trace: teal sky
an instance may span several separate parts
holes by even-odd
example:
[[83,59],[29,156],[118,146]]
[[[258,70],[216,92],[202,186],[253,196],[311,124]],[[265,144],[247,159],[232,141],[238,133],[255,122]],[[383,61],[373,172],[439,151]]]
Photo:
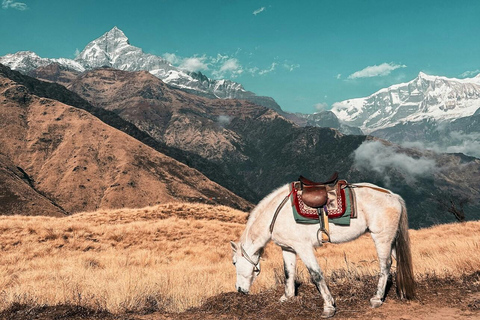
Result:
[[246,89],[261,95],[272,96],[285,111],[309,113],[328,107],[335,102],[351,98],[367,96],[381,88],[397,83],[411,80],[421,71],[428,74],[462,78],[480,73],[480,1],[408,1],[371,1],[367,0],[343,1],[300,1],[199,0],[117,1],[95,0],[87,1],[47,0],[0,0],[0,56],[24,50],[30,50],[45,58],[71,58],[89,42],[116,26],[124,32],[132,45],[142,48],[145,52],[168,57],[175,65],[200,71],[212,78],[224,77],[242,83]]

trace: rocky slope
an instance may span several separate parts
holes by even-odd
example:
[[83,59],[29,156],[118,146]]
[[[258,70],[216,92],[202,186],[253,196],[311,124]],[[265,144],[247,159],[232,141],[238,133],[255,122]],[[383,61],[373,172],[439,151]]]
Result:
[[250,204],[207,178],[199,172],[141,143],[128,135],[105,124],[88,112],[72,107],[51,99],[38,97],[30,92],[28,88],[15,82],[0,72],[0,137],[3,154],[30,177],[34,188],[69,213],[100,208],[136,207],[177,200],[215,202],[245,209],[249,208]]
[[242,158],[241,150],[244,146],[239,136],[224,127],[235,117],[256,117],[266,112],[267,109],[245,101],[233,100],[211,99],[201,97],[173,89],[154,76],[147,72],[127,72],[108,68],[85,72],[69,85],[69,89],[94,105],[114,112],[158,140],[175,147],[195,153],[205,158],[220,162],[227,153],[234,157]]
[[72,82],[81,72],[67,68],[64,66],[56,62],[43,66],[39,67],[28,72],[26,74],[32,77],[46,81],[60,84],[64,86],[68,85],[71,81]]

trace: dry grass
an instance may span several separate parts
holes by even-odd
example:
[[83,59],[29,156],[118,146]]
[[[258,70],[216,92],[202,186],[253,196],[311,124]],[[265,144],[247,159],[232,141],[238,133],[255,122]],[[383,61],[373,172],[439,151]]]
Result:
[[[229,240],[237,240],[243,230],[247,214],[227,207],[198,204],[171,203],[142,209],[105,211],[77,214],[68,218],[24,217],[0,217],[0,244],[2,251],[0,262],[0,309],[6,309],[14,303],[38,305],[73,304],[116,313],[160,309],[171,311],[180,311],[201,304],[207,297],[234,290],[235,272],[231,264]],[[411,230],[415,270],[417,278],[435,275],[440,277],[466,274],[479,270],[480,222],[444,225],[417,231]],[[328,277],[343,281],[378,273],[376,257],[372,241],[368,235],[350,243],[339,245],[328,244],[317,250],[318,260]],[[262,260],[262,273],[254,285],[253,291],[258,292],[274,287],[283,281],[281,250],[273,245],[269,245]],[[297,273],[301,281],[308,282],[307,273],[300,262]]]

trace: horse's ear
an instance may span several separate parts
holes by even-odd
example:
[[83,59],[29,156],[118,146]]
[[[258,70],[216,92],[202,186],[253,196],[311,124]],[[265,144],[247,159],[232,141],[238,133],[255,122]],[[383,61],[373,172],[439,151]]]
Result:
[[238,248],[236,243],[232,241],[230,241],[230,242],[232,249],[233,252],[237,252],[237,248]]

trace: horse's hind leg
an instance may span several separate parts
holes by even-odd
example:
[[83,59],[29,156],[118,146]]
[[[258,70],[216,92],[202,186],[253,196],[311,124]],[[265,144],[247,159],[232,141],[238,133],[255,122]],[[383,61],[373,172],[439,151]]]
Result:
[[310,273],[312,282],[313,282],[322,296],[324,303],[324,310],[322,314],[322,318],[328,318],[334,316],[336,310],[334,300],[328,288],[321,270],[312,249],[311,248],[300,251],[297,250],[297,253],[300,257],[304,263]]
[[383,303],[385,295],[385,292],[392,262],[392,257],[391,259],[392,252],[393,236],[387,233],[379,234],[372,233],[372,237],[375,243],[376,248],[380,266],[380,273],[378,285],[376,294],[370,299],[370,303],[373,308],[380,307]]
[[283,259],[284,263],[285,283],[285,293],[280,299],[281,302],[285,301],[290,298],[294,297],[295,293],[295,282],[296,260],[296,253],[288,249],[282,248]]

